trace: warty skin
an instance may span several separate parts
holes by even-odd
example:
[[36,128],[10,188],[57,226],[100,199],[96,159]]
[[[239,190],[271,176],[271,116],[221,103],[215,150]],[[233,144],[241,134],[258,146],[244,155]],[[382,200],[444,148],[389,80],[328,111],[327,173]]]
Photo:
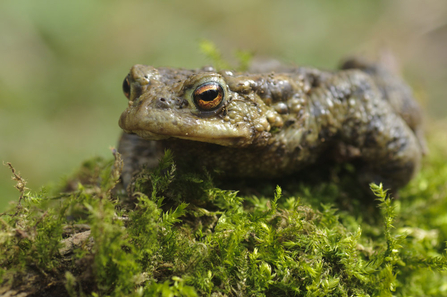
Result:
[[[234,178],[275,178],[291,174],[318,160],[323,155],[334,155],[340,162],[356,160],[361,164],[357,169],[359,180],[366,185],[371,182],[384,183],[386,187],[396,189],[405,185],[417,171],[425,148],[421,125],[421,111],[412,96],[410,88],[399,78],[381,66],[366,63],[356,58],[345,62],[340,71],[330,72],[311,68],[276,66],[271,69],[262,69],[263,73],[250,72],[216,71],[210,67],[194,70],[159,68],[142,65],[133,66],[123,85],[124,91],[129,100],[128,108],[121,115],[119,125],[124,131],[118,149],[123,156],[125,165],[122,178],[125,185],[129,184],[132,176],[143,165],[154,167],[165,149],[172,149],[177,163],[204,166]],[[201,88],[206,91],[212,89],[207,95],[204,106],[199,105]],[[221,101],[214,101],[214,95],[221,95]]]

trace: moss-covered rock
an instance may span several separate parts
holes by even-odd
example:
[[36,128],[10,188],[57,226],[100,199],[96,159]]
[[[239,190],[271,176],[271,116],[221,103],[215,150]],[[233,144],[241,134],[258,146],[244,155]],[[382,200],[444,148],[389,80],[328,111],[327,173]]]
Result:
[[336,178],[324,183],[293,183],[282,188],[273,184],[257,188],[256,196],[247,191],[237,192],[216,187],[208,172],[178,172],[168,152],[157,169],[141,171],[128,191],[132,194],[131,200],[118,184],[121,164],[118,153],[114,162],[96,159],[86,162],[77,174],[56,189],[34,192],[25,188],[26,183],[20,175],[13,172],[21,196],[16,206],[0,216],[0,260],[1,294],[39,296],[49,295],[94,296],[348,296],[445,296],[447,288],[445,245],[447,238],[447,182],[447,146],[435,135],[431,140],[431,151],[419,176],[400,192],[400,199],[394,200],[379,186],[371,185],[377,200],[370,201],[352,187],[349,177]]

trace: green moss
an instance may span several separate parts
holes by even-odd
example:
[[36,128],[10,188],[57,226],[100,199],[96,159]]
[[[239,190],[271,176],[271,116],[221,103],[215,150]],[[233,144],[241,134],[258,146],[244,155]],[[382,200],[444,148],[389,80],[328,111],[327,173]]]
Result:
[[200,49],[202,53],[206,56],[217,70],[234,69],[238,71],[247,71],[248,68],[253,56],[253,52],[242,50],[238,50],[233,54],[237,60],[237,66],[233,67],[229,62],[224,59],[221,53],[215,44],[209,40],[204,39],[200,43]]
[[[117,185],[121,160],[113,162],[96,159],[85,163],[80,171],[55,193],[28,191],[22,186],[20,204],[0,216],[0,275],[5,286],[19,287],[25,285],[24,277],[31,273],[37,276],[42,287],[58,285],[72,296],[84,295],[101,296],[193,296],[214,294],[232,296],[440,296],[446,295],[447,265],[445,254],[447,235],[447,186],[446,145],[432,141],[432,149],[419,176],[400,192],[400,200],[390,198],[381,186],[371,185],[377,200],[368,202],[352,189],[349,178],[314,184],[300,184],[287,190],[269,185],[255,196],[215,187],[208,172],[178,172],[168,151],[155,170],[143,170],[135,180],[133,200],[125,202],[126,195]],[[86,226],[88,236],[68,253],[64,251],[66,240],[81,232],[78,226]],[[15,180],[24,184],[20,176]]]

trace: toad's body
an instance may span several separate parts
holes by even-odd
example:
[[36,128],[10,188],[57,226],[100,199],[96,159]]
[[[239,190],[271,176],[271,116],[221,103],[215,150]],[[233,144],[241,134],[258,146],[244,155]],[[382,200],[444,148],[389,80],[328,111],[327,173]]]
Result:
[[120,141],[119,150],[124,156],[123,180],[126,185],[141,165],[155,166],[166,147],[172,150],[177,161],[216,169],[231,177],[277,177],[293,173],[314,162],[324,154],[336,152],[339,160],[360,159],[359,177],[362,182],[384,182],[388,187],[397,188],[406,184],[411,178],[419,166],[423,144],[420,129],[420,110],[412,97],[409,88],[398,78],[379,66],[366,64],[356,60],[349,60],[339,72],[327,72],[309,68],[296,68],[276,67],[264,73],[239,73],[228,71],[217,72],[213,69],[189,70],[134,65],[122,86],[129,101],[129,107],[122,113],[119,124],[125,132]]

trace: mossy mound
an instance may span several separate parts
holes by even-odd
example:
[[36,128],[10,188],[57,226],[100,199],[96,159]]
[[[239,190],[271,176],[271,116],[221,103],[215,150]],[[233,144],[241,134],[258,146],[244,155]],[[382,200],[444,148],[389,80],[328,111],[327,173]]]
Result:
[[132,189],[134,199],[129,203],[123,190],[118,185],[121,161],[118,155],[115,162],[96,159],[86,162],[78,173],[57,189],[37,192],[27,191],[23,178],[14,173],[21,196],[16,206],[0,216],[0,294],[28,296],[196,296],[445,296],[447,292],[447,261],[445,253],[447,234],[447,148],[441,141],[431,141],[431,150],[420,175],[400,192],[398,200],[390,198],[380,186],[371,186],[377,200],[356,197],[348,178],[317,184],[297,184],[286,190],[271,185],[266,187],[268,194],[248,195],[216,187],[207,173],[177,173],[169,152],[153,171],[144,170],[136,179]]

